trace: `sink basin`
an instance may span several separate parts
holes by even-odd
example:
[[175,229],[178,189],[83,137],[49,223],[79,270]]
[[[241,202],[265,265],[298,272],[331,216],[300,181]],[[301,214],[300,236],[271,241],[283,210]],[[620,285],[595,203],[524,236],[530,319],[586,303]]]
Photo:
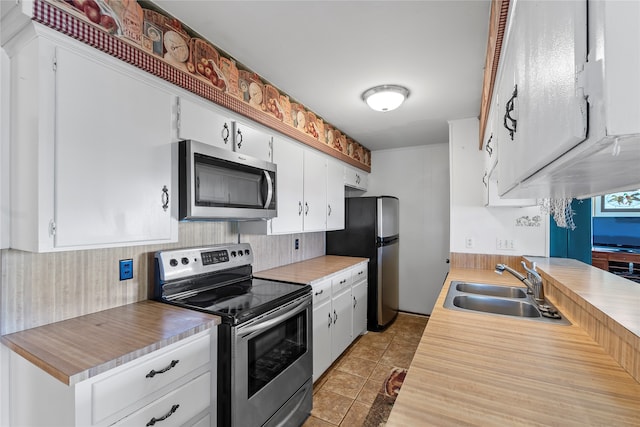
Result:
[[526,292],[523,288],[506,286],[502,286],[477,283],[462,282],[456,284],[456,290],[461,292],[508,298],[526,298],[527,296]]
[[461,281],[453,281],[450,286],[444,303],[444,307],[451,310],[474,312],[481,314],[504,316],[537,322],[552,323],[560,325],[570,325],[571,323],[550,304],[543,306],[536,304],[532,297],[526,293],[524,288],[491,284],[474,283]]
[[471,310],[504,315],[524,317],[540,317],[540,313],[534,305],[521,300],[501,298],[496,298],[471,295],[458,295],[453,298],[453,305],[460,308]]

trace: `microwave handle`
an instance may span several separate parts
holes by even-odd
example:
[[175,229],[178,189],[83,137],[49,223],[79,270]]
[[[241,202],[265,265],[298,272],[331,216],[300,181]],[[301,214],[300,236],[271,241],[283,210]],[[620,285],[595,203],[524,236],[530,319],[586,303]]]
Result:
[[266,209],[270,206],[273,196],[273,182],[270,175],[268,171],[264,170],[266,171],[263,171],[265,178],[267,182],[267,196],[266,201],[264,207]]

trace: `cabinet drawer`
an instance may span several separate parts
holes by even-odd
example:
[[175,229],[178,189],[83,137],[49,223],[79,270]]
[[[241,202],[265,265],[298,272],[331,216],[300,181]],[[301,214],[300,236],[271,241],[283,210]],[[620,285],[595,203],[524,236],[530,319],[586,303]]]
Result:
[[181,426],[210,406],[211,400],[211,373],[207,372],[179,388],[170,392],[164,396],[115,424],[117,426],[139,426],[152,425],[154,418],[159,427],[168,427]]
[[92,418],[94,425],[114,413],[134,404],[146,396],[183,377],[192,371],[210,362],[211,344],[211,337],[207,334],[193,341],[141,363],[131,362],[132,367],[95,383],[92,386]]
[[332,291],[333,295],[335,295],[345,288],[351,286],[351,271],[347,271],[339,274],[332,278]]
[[322,302],[331,298],[331,280],[325,280],[313,285],[312,284],[313,306],[315,307],[322,303]]
[[354,284],[367,279],[368,275],[368,266],[365,262],[365,264],[357,266],[356,267],[352,269],[352,283]]

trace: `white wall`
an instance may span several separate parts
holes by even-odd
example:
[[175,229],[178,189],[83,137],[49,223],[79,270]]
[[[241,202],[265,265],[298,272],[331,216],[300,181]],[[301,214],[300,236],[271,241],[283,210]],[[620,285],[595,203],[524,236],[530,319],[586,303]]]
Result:
[[[479,126],[477,118],[449,121],[450,139],[449,148],[451,176],[450,239],[451,252],[464,253],[491,254],[548,256],[549,215],[541,214],[539,206],[515,208],[509,207],[485,207],[483,198],[484,186],[482,179],[484,172],[484,157],[478,143]],[[540,216],[540,226],[517,226],[516,219],[526,217]],[[514,250],[497,249],[497,239],[509,239],[514,241]],[[466,241],[470,237],[473,243],[469,248]]]
[[430,315],[448,270],[448,266],[445,262],[449,255],[449,179],[448,144],[437,144],[417,147],[372,151],[372,171],[366,196],[389,195],[399,198],[400,212],[399,309],[403,311],[426,314]]

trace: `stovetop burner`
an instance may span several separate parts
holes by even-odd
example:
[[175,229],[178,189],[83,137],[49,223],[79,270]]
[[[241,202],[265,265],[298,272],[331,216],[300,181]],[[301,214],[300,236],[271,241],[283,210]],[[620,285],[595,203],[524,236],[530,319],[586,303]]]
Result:
[[223,317],[223,321],[234,323],[244,320],[271,309],[310,290],[304,285],[251,278],[239,283],[230,284],[211,289],[204,290],[188,297],[175,299],[170,302],[179,305],[213,313]]
[[247,243],[198,248],[191,248],[156,252],[156,280],[155,295],[156,299],[185,307],[208,312],[221,316],[223,323],[237,324],[277,307],[302,295],[310,292],[310,286],[252,278],[253,252]]

